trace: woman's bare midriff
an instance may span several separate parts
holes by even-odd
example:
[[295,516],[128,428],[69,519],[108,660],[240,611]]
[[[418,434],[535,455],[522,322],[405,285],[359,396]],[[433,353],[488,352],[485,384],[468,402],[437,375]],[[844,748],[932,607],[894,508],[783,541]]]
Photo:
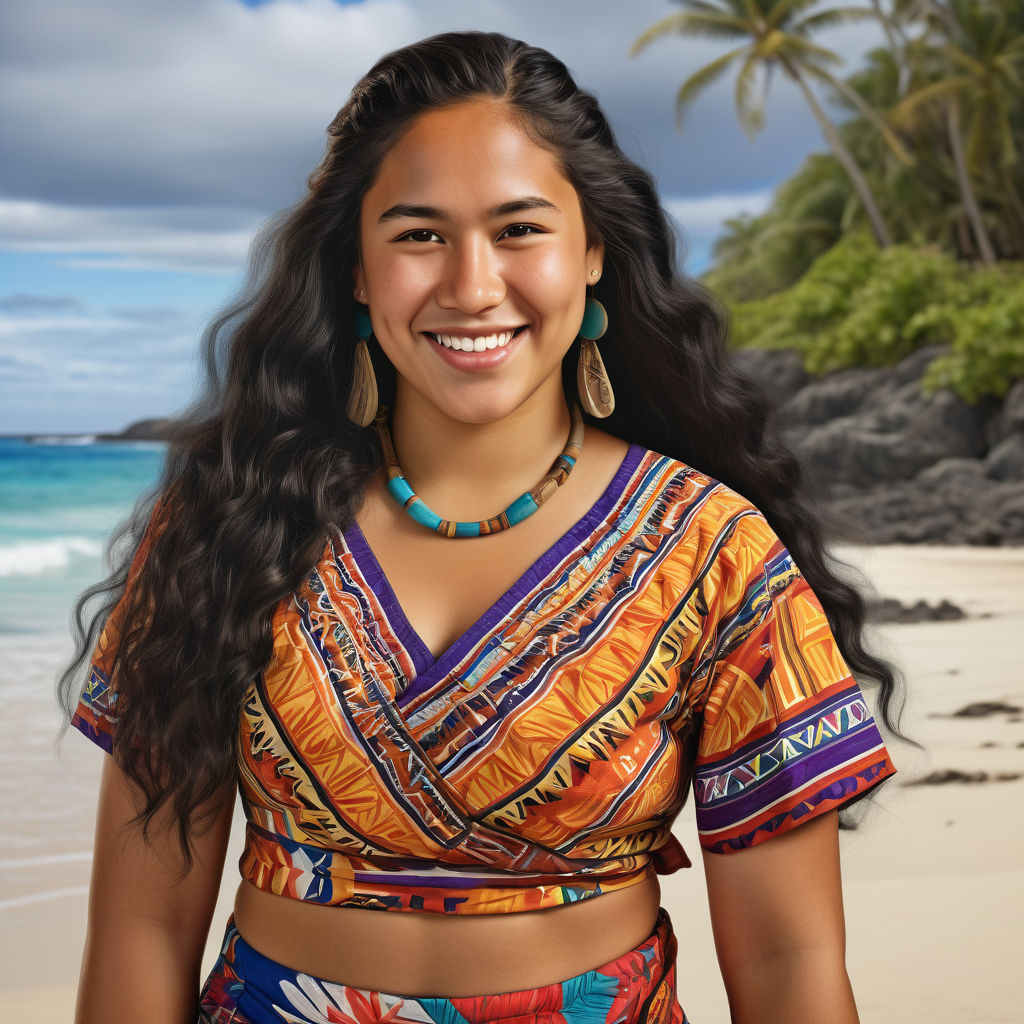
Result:
[[549,909],[503,914],[451,914],[385,911],[316,905],[262,891],[244,880],[239,886],[234,907],[235,924],[243,939],[256,950],[290,968],[349,986],[412,996],[467,996],[520,990],[556,983],[607,963],[642,942],[655,928],[660,900],[660,884],[653,873],[640,884]]

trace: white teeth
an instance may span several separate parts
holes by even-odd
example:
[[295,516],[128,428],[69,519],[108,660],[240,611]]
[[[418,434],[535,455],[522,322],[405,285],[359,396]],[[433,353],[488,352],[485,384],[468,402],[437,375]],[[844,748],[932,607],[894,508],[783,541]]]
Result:
[[435,339],[446,347],[456,350],[480,352],[486,350],[507,345],[514,335],[515,331],[506,331],[500,333],[482,337],[472,338],[437,334],[433,335]]

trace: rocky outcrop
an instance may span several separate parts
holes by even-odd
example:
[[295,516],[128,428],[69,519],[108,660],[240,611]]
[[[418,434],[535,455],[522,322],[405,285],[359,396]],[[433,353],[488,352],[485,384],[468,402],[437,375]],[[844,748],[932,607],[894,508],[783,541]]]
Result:
[[168,418],[154,418],[138,421],[132,424],[119,434],[103,434],[97,435],[99,440],[108,441],[168,441],[176,424],[175,420]]
[[947,389],[925,398],[920,389],[921,375],[940,349],[935,346],[919,349],[893,368],[847,369],[816,379],[801,378],[797,353],[739,350],[735,358],[779,404],[780,420],[787,439],[803,458],[809,476],[827,485],[833,504],[872,543],[931,543],[1001,545],[1024,545],[1024,380],[1017,381],[1002,401],[988,396],[972,406]]

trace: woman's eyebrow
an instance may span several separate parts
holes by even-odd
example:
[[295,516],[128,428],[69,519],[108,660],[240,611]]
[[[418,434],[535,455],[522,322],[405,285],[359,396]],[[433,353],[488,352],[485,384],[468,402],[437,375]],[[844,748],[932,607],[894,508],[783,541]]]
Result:
[[[394,205],[383,212],[378,219],[378,223],[401,218],[413,218],[439,220],[449,220],[448,214],[439,208],[423,205],[399,203]],[[549,200],[538,196],[527,196],[500,204],[488,211],[488,216],[497,217],[533,209],[548,209],[557,213],[561,212],[557,206]]]

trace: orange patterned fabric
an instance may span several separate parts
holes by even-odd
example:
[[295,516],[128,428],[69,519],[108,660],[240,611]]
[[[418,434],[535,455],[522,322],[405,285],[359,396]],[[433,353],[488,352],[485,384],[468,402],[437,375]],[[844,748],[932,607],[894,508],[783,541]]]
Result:
[[[872,716],[840,653],[819,602],[762,514],[740,494],[681,462],[633,444],[600,500],[440,657],[435,659],[407,619],[356,523],[331,537],[303,585],[275,610],[272,659],[246,695],[239,717],[239,789],[248,821],[241,875],[266,891],[323,904],[396,911],[492,913],[540,909],[636,884],[654,872],[666,874],[690,863],[670,829],[692,787],[702,847],[719,853],[754,845],[855,797],[895,771]],[[116,715],[103,658],[114,638],[105,634],[75,724],[110,749]]]

